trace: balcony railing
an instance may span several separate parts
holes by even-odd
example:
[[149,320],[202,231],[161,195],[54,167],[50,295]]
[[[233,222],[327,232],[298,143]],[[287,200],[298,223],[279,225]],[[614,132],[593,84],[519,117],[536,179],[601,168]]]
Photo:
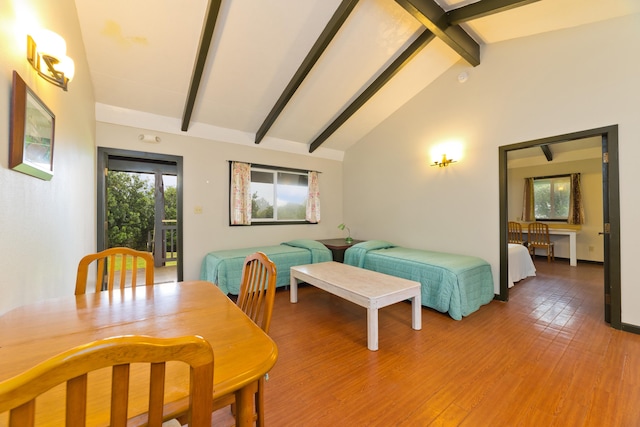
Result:
[[[159,240],[153,236],[151,242],[152,250],[154,257],[154,261],[155,267],[159,267],[166,266],[166,262],[177,261],[177,220],[163,220],[160,232]],[[155,244],[159,242],[162,244]]]

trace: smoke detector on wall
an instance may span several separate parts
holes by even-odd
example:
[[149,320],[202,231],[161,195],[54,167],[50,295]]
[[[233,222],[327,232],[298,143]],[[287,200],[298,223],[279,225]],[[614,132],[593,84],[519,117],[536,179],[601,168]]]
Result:
[[150,143],[157,143],[161,142],[161,138],[157,136],[145,134],[140,134],[138,138],[140,141]]

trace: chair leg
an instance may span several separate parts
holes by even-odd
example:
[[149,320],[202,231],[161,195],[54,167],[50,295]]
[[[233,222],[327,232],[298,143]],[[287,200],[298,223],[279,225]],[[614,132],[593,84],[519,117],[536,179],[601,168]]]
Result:
[[265,378],[263,377],[259,379],[257,391],[255,395],[255,406],[257,418],[256,423],[256,427],[264,427],[264,418],[265,414],[264,405],[264,392]]

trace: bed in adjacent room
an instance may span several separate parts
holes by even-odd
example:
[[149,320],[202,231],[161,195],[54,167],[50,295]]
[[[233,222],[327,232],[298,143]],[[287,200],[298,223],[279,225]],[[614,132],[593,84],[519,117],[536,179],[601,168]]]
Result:
[[450,315],[453,319],[458,320],[478,310],[481,306],[490,302],[494,297],[494,283],[490,264],[478,257],[400,247],[384,241],[367,241],[353,246],[345,251],[345,263],[367,269],[420,282],[422,305]]
[[299,265],[330,261],[333,259],[331,251],[321,243],[314,240],[300,239],[290,241],[277,245],[215,251],[208,253],[202,261],[200,279],[215,283],[226,294],[238,295],[240,285],[242,270],[246,256],[259,251],[264,253],[276,264],[277,272],[276,287],[289,286],[290,274],[290,267]]
[[536,276],[536,270],[528,250],[526,247],[520,244],[516,244],[508,243],[508,269],[509,273],[508,284],[509,288],[513,287],[514,283],[529,277]]

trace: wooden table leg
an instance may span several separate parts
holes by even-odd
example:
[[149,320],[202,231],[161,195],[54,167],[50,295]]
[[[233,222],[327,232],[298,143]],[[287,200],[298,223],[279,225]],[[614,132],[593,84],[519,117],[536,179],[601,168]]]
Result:
[[249,384],[235,392],[236,404],[236,427],[248,427],[254,425],[254,413],[253,402],[254,402],[251,384]]

